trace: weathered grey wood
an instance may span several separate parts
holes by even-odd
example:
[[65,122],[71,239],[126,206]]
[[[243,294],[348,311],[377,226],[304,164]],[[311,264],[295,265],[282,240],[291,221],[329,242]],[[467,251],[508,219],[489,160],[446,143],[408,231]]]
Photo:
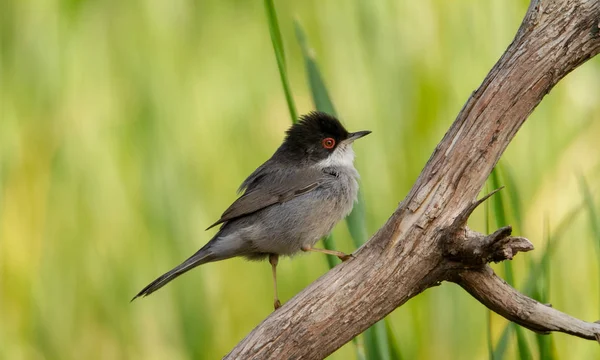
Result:
[[[511,320],[538,331],[560,331],[586,338],[599,333],[598,325],[581,321],[540,305],[509,287],[496,277],[486,265],[473,266],[473,259],[463,259],[449,256],[449,233],[469,238],[485,236],[467,232],[463,234],[453,226],[455,219],[468,210],[495,164],[529,114],[560,79],[600,51],[600,0],[533,0],[514,40],[479,88],[472,95],[434,152],[408,195],[378,232],[362,247],[356,251],[354,258],[339,265],[313,283],[263,321],[227,355],[227,359],[316,359],[325,357],[414,296],[444,280],[456,281],[488,307]],[[508,252],[530,250],[522,238],[512,238],[500,247]],[[503,254],[491,248],[490,253]]]
[[562,332],[595,341],[600,335],[600,324],[587,322],[574,318],[555,309],[548,305],[540,303],[522,294],[513,288],[495,274],[490,267],[486,265],[483,269],[460,272],[454,280],[472,295],[489,308],[504,317],[527,328],[540,333],[548,333],[552,331]]

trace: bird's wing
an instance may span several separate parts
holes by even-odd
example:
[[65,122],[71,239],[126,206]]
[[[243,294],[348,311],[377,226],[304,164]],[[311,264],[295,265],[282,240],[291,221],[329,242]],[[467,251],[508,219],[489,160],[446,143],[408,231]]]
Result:
[[217,225],[255,212],[275,204],[286,202],[296,197],[309,192],[315,189],[322,183],[325,178],[326,174],[317,169],[312,169],[308,170],[304,169],[303,171],[296,171],[287,175],[283,176],[281,172],[266,173],[261,175],[262,179],[260,184],[248,190],[240,197],[224,212],[219,220],[210,226],[207,230]]

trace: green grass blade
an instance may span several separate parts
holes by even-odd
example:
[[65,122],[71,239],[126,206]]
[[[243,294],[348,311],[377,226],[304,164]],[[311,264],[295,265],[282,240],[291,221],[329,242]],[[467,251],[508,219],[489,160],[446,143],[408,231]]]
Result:
[[[272,0],[265,0],[264,4],[269,26],[270,35],[277,62],[281,80],[285,95],[292,123],[296,123],[298,120],[298,116],[296,108],[289,83],[285,59],[285,54],[275,8]],[[335,243],[332,233],[322,239],[325,249],[335,249]],[[330,269],[334,267],[338,261],[334,256],[326,256],[326,260]],[[363,359],[364,357],[359,348],[355,337],[353,341],[357,348],[356,350],[358,359]]]
[[365,221],[365,213],[364,200],[362,194],[359,189],[357,202],[355,203],[352,211],[346,219],[347,226],[349,230],[353,243],[356,248],[360,247],[367,239],[367,233]]
[[539,352],[539,356],[540,360],[551,360],[555,359],[554,352],[553,348],[554,348],[552,335],[548,335],[536,334],[536,338],[538,345]]
[[[322,239],[325,248],[328,249],[335,249],[335,241],[332,234],[330,234],[325,237]],[[335,256],[327,255],[326,257],[328,265],[330,269],[334,267],[338,263],[338,259],[337,261]]]
[[313,101],[316,109],[323,112],[330,114],[337,117],[337,113],[333,105],[319,68],[316,62],[313,52],[310,48],[304,31],[299,23],[297,21],[294,23],[295,27],[296,36],[301,47],[307,73],[308,79]]
[[544,222],[546,243],[541,261],[544,272],[543,280],[544,280],[542,291],[540,291],[540,302],[545,303],[549,303],[550,289],[550,270],[551,272],[550,264],[551,248],[552,244],[551,239],[550,228],[548,218],[546,215]]
[[518,230],[519,231],[523,231],[523,224],[522,226],[523,216],[521,198],[517,184],[515,180],[512,168],[505,163],[507,162],[501,162],[501,171],[503,178],[506,182],[507,191],[510,203],[511,209],[512,215],[513,213],[512,219]]
[[[313,54],[310,48],[304,31],[299,23],[295,22],[295,32],[303,54],[309,85],[315,107],[318,111],[321,111],[337,117],[337,113],[325,84],[323,77]],[[384,323],[380,321],[365,331],[364,337],[365,341],[365,351],[368,359],[391,359],[391,346]],[[351,214],[345,219],[354,245],[358,247],[366,241],[367,237],[367,233],[364,218],[364,202],[362,196],[359,190],[358,199]],[[326,248],[331,249],[335,248],[333,241],[326,241],[324,244]]]
[[510,322],[504,329],[497,344],[496,345],[492,356],[494,360],[499,360],[504,359],[504,356],[508,348],[510,342],[511,336],[514,332],[515,323]]
[[[545,216],[544,222],[546,245],[544,249],[544,253],[541,260],[543,270],[542,283],[538,282],[534,297],[543,303],[549,303],[550,285],[550,260],[549,262],[551,246],[551,238],[549,224],[547,216]],[[553,337],[550,335],[535,334],[540,360],[554,360],[553,349]]]
[[293,123],[297,122],[298,116],[291,90],[287,73],[284,48],[275,8],[272,0],[264,0],[264,4],[269,27],[270,36],[275,54],[281,80],[285,95],[286,100],[291,118]]
[[586,208],[589,218],[589,222],[595,242],[595,246],[597,251],[598,258],[600,259],[600,219],[597,213],[596,208],[593,197],[588,184],[584,176],[582,174],[580,177],[580,185],[582,193],[584,200],[585,210]]
[[[494,351],[492,335],[492,311],[488,309],[487,311],[488,315],[487,328],[487,333],[488,357],[490,360],[494,360]],[[484,205],[485,230],[485,233],[488,234],[490,233],[490,214],[489,201],[485,201],[483,205]],[[488,187],[486,184],[486,194],[490,192]]]
[[[552,235],[548,230],[548,237],[547,244],[539,261],[533,261],[530,267],[530,270],[521,290],[524,294],[539,298],[536,293],[536,286],[538,279],[544,276],[543,274],[549,275],[549,265],[550,257],[557,247],[558,243],[568,228],[574,221],[577,215],[579,215],[583,208],[582,206],[576,206],[563,218]],[[503,331],[499,341],[494,350],[493,359],[497,360],[503,358],[510,339],[511,329],[514,326],[511,322]],[[543,345],[550,347],[549,358],[551,359],[554,352],[552,342],[548,335],[539,335],[542,341],[549,342],[549,345]],[[494,188],[498,188],[500,183],[498,178],[495,183],[492,181]],[[550,280],[546,279],[547,283]]]
[[[316,109],[330,114],[334,116],[337,116],[322,79],[321,74],[315,61],[313,56],[311,56],[304,33],[299,24],[295,21],[295,32],[301,47],[312,96]],[[325,249],[335,250],[335,241],[331,235],[327,237],[323,241]],[[335,265],[338,261],[328,256],[328,262],[330,266]]]
[[523,328],[517,325],[515,327],[516,336],[520,360],[521,359],[525,360],[529,360],[533,359],[532,354],[526,339]]
[[389,339],[389,351],[391,360],[401,360],[403,359],[398,343],[397,339],[393,331],[389,320],[388,319],[384,319],[385,327],[388,339]]
[[366,355],[367,359],[372,359],[391,360],[390,350],[387,333],[384,321],[383,320],[376,323],[364,333]]
[[[563,218],[552,234],[549,233],[547,244],[540,260],[532,263],[531,267],[522,289],[524,294],[536,297],[534,293],[537,280],[541,277],[544,270],[544,266],[549,266],[549,261],[550,257],[557,247],[559,241],[582,210],[583,206],[576,206]],[[496,360],[503,359],[508,346],[514,324],[510,323],[503,331],[499,340],[494,350],[493,357]],[[546,342],[549,337],[544,335],[540,335]],[[550,353],[553,354],[553,349]]]
[[522,288],[522,292],[527,295],[532,295],[535,290],[537,280],[542,276],[544,264],[548,264],[550,256],[557,250],[558,243],[568,228],[572,224],[576,217],[582,211],[583,207],[581,206],[576,206],[564,217],[549,238],[547,245],[539,261],[532,264],[527,279],[526,279]]
[[[496,227],[502,227],[508,225],[506,213],[504,203],[503,193],[507,191],[511,191],[511,189],[505,189],[505,190],[496,195],[493,200],[494,208],[494,214]],[[505,261],[503,262],[505,273],[505,280],[512,286],[514,286],[514,276],[512,267],[512,263],[509,261]],[[500,175],[499,173],[500,169],[500,165],[497,165],[492,172],[491,175],[492,188],[497,189],[501,187]]]
[[[298,119],[296,109],[288,80],[287,71],[285,63],[285,54],[275,8],[272,0],[265,0],[264,3],[266,13],[273,47],[276,57],[280,75],[286,98],[292,122],[295,123]],[[335,240],[331,234],[322,239],[325,249],[335,249]],[[333,268],[339,261],[333,256],[327,255],[326,257],[329,268]]]
[[490,360],[494,360],[494,351],[492,335],[492,311],[488,309],[487,310],[487,330],[486,337],[488,348],[488,357]]
[[[504,226],[508,225],[506,208],[504,204],[503,191],[493,198],[495,223],[498,228]],[[523,360],[528,360],[532,358],[531,350],[529,348],[523,329],[518,326],[514,326],[518,348],[519,358]],[[503,262],[505,273],[505,280],[512,286],[514,286],[514,275],[511,261],[505,261]],[[491,177],[492,187],[496,189],[501,187],[500,175],[501,167],[499,163],[492,172]],[[514,189],[506,189],[506,191],[510,192]]]
[[[295,29],[297,38],[302,50],[310,88],[313,101],[316,109],[337,117],[337,113],[325,84],[323,77],[314,56],[314,52],[310,48],[304,31],[299,23],[295,22]],[[364,203],[362,195],[359,190],[358,199],[351,213],[346,220],[354,245],[358,247],[366,241],[367,235],[364,213]]]
[[596,240],[595,244],[594,244],[598,252],[600,258],[600,219],[597,213],[596,208],[593,197],[588,184],[584,176],[580,176],[580,184],[582,193],[584,200],[585,207],[588,213],[590,225],[594,236]]

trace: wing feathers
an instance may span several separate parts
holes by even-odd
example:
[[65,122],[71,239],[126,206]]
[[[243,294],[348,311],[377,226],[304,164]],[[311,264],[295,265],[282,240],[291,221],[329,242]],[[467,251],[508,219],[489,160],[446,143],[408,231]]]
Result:
[[297,171],[284,176],[279,172],[260,174],[261,183],[248,190],[229,207],[223,214],[219,220],[210,226],[207,230],[217,225],[255,212],[275,204],[287,202],[296,197],[307,193],[315,189],[321,184],[325,174],[321,171],[317,169],[309,170],[304,169],[301,173]]

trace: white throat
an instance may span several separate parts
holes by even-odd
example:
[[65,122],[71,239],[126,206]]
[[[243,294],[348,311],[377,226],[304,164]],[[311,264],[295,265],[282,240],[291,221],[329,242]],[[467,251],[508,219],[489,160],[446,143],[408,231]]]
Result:
[[343,167],[354,168],[354,163],[355,154],[352,148],[352,144],[340,144],[327,158],[317,163],[317,166],[322,168],[329,167]]

